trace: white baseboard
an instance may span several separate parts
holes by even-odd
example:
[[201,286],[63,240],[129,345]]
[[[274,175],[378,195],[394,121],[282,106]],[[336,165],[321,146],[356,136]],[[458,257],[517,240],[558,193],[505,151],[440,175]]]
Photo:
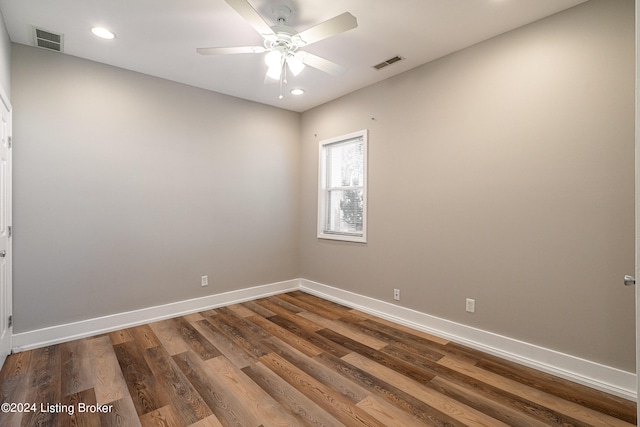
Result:
[[300,279],[291,280],[264,285],[187,300],[126,312],[65,324],[14,334],[12,338],[12,349],[14,353],[55,344],[152,322],[237,303],[295,290],[300,288]]
[[299,290],[426,332],[560,377],[637,402],[636,383],[636,374],[627,372],[573,356],[447,320],[372,298],[304,279],[295,279],[286,281],[254,287],[127,312],[24,332],[13,335],[13,353],[46,346],[196,312],[296,290]]
[[636,374],[624,371],[587,360],[468,326],[399,306],[301,278],[301,290],[319,297],[339,303],[415,329],[423,331],[466,346],[578,383],[630,400],[637,401],[636,382]]

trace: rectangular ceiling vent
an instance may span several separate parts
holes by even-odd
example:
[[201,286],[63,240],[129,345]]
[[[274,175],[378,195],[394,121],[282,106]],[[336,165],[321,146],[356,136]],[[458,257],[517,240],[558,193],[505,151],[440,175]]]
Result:
[[39,28],[34,27],[33,29],[35,46],[42,48],[59,52],[63,52],[63,35],[55,33]]
[[382,62],[378,64],[373,66],[376,70],[379,70],[390,65],[399,61],[405,59],[399,56],[395,56]]

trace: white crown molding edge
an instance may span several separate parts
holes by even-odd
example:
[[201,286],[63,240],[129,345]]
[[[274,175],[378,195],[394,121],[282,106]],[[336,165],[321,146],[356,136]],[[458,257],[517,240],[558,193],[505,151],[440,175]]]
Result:
[[624,371],[563,353],[430,315],[383,301],[305,279],[294,279],[263,285],[121,313],[19,333],[12,335],[14,353],[60,343],[214,308],[298,290],[428,333],[572,381],[630,400],[637,401],[636,384],[636,374]]
[[528,343],[430,315],[397,305],[304,279],[300,279],[302,291],[427,333],[548,373],[596,389],[633,401],[637,401],[636,384],[636,374]]
[[300,289],[300,279],[294,279],[237,290],[151,307],[94,318],[20,333],[12,334],[12,352],[15,353],[109,332],[206,310],[256,299]]

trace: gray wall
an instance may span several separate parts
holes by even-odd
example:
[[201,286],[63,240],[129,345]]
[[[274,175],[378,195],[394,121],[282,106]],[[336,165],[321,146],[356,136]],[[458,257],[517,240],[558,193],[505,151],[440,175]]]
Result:
[[[23,45],[13,45],[12,80],[14,115],[14,308],[16,333],[49,326],[289,279],[298,277],[299,185],[299,134],[300,118],[298,114]],[[210,286],[203,288],[200,284],[200,275],[208,275]]]
[[[307,112],[302,117],[302,154],[301,277],[393,303],[392,288],[402,290],[402,306],[633,372],[635,368],[634,290],[621,285],[623,276],[634,272],[634,5],[632,0],[595,0],[446,57]],[[366,245],[316,240],[318,141],[365,128],[369,128],[369,241]],[[465,297],[476,298],[476,314],[465,313]]]

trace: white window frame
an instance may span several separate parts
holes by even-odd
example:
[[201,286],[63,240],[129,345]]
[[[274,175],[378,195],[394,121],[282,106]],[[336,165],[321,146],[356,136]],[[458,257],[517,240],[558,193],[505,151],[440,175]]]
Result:
[[[325,239],[345,241],[363,243],[367,243],[367,192],[368,144],[368,131],[366,129],[319,142],[319,167],[318,190],[318,212],[317,237],[321,239]],[[331,145],[346,143],[355,139],[361,139],[363,143],[363,184],[356,187],[344,187],[328,188],[328,182],[327,147]],[[363,194],[363,218],[362,231],[357,233],[348,233],[330,230],[327,229],[328,219],[327,207],[329,195],[332,190],[343,189],[347,190],[355,188],[359,189],[362,188]]]

